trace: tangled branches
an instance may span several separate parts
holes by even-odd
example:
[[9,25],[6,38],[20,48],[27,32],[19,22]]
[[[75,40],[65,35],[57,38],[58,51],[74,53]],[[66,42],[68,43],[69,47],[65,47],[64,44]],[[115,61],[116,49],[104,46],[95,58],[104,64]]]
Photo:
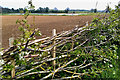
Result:
[[[29,36],[27,35],[25,31],[29,32],[28,30],[22,28],[23,30],[24,35],[19,45],[19,43],[18,43],[3,52],[2,59],[4,60],[4,64],[2,65],[1,74],[5,76],[2,78],[10,78],[10,73],[13,68],[15,69],[15,76],[11,78],[15,79],[29,79],[29,78],[45,80],[43,79],[61,79],[82,78],[94,78],[98,77],[101,73],[111,68],[115,65],[117,57],[117,53],[114,51],[117,51],[120,46],[119,39],[120,41],[120,36],[119,30],[120,32],[120,26],[119,22],[120,20],[120,16],[116,16],[114,15],[116,14],[112,15],[108,18],[100,19],[94,19],[92,23],[90,25],[86,27],[82,27],[82,28],[78,26],[71,30],[62,32],[55,35],[51,37],[47,37],[43,39],[34,39],[34,37],[37,32],[37,30],[31,31],[30,32]],[[52,56],[54,46],[55,47],[56,47],[55,51],[56,57]],[[15,64],[13,67],[11,60],[15,60]],[[53,66],[53,61],[57,62]],[[26,24],[27,22],[23,23]],[[55,42],[55,43],[52,42],[56,41]]]

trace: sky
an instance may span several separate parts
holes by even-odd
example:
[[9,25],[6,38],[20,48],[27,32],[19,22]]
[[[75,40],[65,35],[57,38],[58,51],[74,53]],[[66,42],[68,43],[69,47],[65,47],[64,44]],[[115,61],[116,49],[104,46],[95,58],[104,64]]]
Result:
[[[35,5],[35,9],[38,9],[40,7],[49,7],[50,9],[54,9],[56,7],[60,10],[64,10],[68,7],[71,9],[85,9],[89,10],[93,8],[95,8],[96,2],[98,2],[97,9],[100,10],[104,10],[106,7],[108,3],[112,9],[113,8],[114,10],[115,6],[116,5],[117,5],[120,0],[32,0],[33,2],[34,7]],[[19,8],[23,8],[28,5],[28,1],[30,0],[0,0],[0,6],[5,7],[18,9]]]

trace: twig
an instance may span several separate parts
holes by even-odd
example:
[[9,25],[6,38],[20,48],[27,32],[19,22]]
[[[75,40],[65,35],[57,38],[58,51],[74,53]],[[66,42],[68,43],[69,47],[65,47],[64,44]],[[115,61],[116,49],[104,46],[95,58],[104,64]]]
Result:
[[76,58],[72,60],[60,67],[55,70],[54,73],[50,73],[50,74],[46,76],[39,80],[43,80],[48,78],[53,75],[61,69],[65,67],[71,63],[78,59],[78,57],[76,57]]

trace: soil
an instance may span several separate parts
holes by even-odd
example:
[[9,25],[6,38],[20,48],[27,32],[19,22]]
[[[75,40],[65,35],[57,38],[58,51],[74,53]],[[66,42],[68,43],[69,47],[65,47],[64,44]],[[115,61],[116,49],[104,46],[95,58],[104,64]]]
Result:
[[[74,28],[77,25],[82,26],[83,24],[84,26],[87,21],[90,23],[91,21],[94,17],[95,16],[35,16],[35,27],[32,26],[33,24],[33,16],[29,16],[28,19],[28,23],[30,23],[31,24],[31,28],[39,28],[40,32],[41,30],[42,36],[42,37],[51,36],[52,34],[52,29],[56,29],[57,31],[57,33],[63,31],[69,30]],[[9,38],[12,37],[16,38],[20,35],[20,31],[18,29],[19,25],[15,23],[17,22],[16,21],[17,19],[21,19],[24,17],[22,16],[2,16],[2,47],[4,48],[8,48],[9,44],[8,41],[9,43]]]

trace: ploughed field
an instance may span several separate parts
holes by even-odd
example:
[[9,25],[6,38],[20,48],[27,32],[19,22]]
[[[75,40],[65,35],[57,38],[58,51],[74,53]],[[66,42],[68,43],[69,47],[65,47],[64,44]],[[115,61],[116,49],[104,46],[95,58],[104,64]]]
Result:
[[[35,16],[35,27],[33,27],[33,16],[29,16],[28,19],[28,23],[32,24],[31,25],[31,28],[39,28],[40,32],[41,30],[42,36],[42,37],[51,36],[52,36],[52,29],[56,29],[57,31],[57,33],[63,31],[69,30],[74,28],[77,25],[81,26],[85,24],[87,21],[90,22],[91,22],[91,20],[95,17],[93,16]],[[20,36],[20,31],[18,29],[19,25],[15,23],[17,22],[16,21],[17,19],[21,19],[24,17],[22,16],[2,16],[2,47],[4,48],[8,48],[9,44],[9,38],[12,37],[16,38]]]

